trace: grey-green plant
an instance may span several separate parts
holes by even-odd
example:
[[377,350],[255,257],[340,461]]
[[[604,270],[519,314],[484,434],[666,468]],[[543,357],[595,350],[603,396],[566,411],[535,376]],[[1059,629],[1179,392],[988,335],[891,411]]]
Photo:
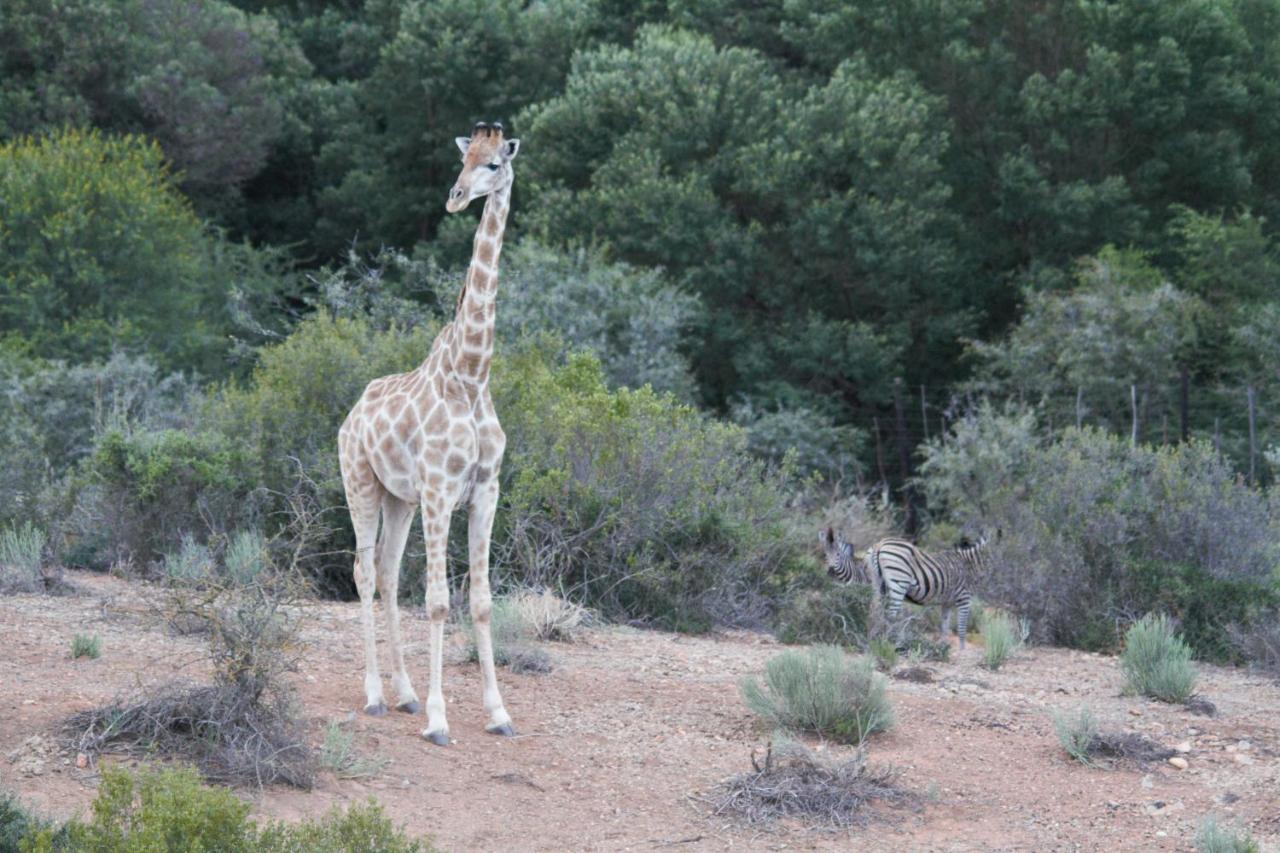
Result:
[[165,578],[169,583],[181,585],[199,585],[215,578],[217,570],[216,561],[211,549],[205,544],[200,542],[190,533],[184,533],[178,550],[166,555],[163,562],[163,570]]
[[[548,673],[553,667],[550,656],[537,645],[537,628],[526,608],[522,606],[519,595],[503,595],[493,598],[490,615],[490,631],[495,664],[508,667],[515,673]],[[462,627],[468,639],[467,660],[473,663],[478,661],[478,653],[474,640],[473,626],[469,617],[463,617]]]
[[1125,636],[1125,645],[1120,657],[1120,664],[1126,680],[1126,688],[1129,692],[1172,703],[1185,702],[1193,694],[1198,675],[1191,661],[1192,651],[1176,633],[1172,620],[1164,614],[1148,614],[1130,627]]
[[71,655],[74,660],[83,657],[96,660],[101,654],[101,641],[98,635],[75,634],[73,638],[71,649]]
[[1054,729],[1060,744],[1070,757],[1087,766],[1093,766],[1094,763],[1089,754],[1096,741],[1098,733],[1096,721],[1088,707],[1082,705],[1074,715],[1056,711],[1052,715]]
[[846,743],[860,743],[873,733],[885,730],[894,724],[894,712],[886,694],[886,678],[877,672],[871,657],[851,658],[835,646],[817,646],[804,650],[788,650],[766,662],[763,687],[755,678],[745,678],[740,685],[744,701],[766,727],[813,733]]
[[1212,817],[1208,817],[1199,825],[1194,840],[1197,853],[1260,853],[1261,847],[1246,828],[1226,827],[1221,825]]
[[242,530],[234,533],[227,545],[223,559],[228,579],[232,583],[238,585],[246,585],[254,582],[267,566],[270,559],[267,542],[258,530]]
[[886,673],[891,672],[896,665],[899,657],[897,647],[891,639],[884,637],[877,637],[870,640],[868,651],[874,659],[879,670]]
[[29,521],[17,526],[9,526],[0,531],[0,593],[11,592],[32,592],[40,588],[42,557],[46,539],[44,531]]
[[1024,639],[1020,626],[1016,626],[1011,617],[1003,612],[995,612],[988,615],[985,620],[983,638],[984,644],[983,663],[989,670],[996,671],[1021,647]]
[[366,756],[361,754],[355,743],[355,732],[335,721],[330,721],[326,726],[319,754],[320,765],[334,773],[340,778],[348,779],[367,778],[378,775],[388,764],[387,759],[377,756]]

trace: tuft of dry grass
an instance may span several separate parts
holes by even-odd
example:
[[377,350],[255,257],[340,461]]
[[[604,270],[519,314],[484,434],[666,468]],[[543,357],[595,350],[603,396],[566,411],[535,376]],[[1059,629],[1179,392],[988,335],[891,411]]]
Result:
[[561,598],[547,588],[539,592],[532,590],[524,590],[514,593],[510,598],[521,619],[529,628],[537,640],[547,641],[575,642],[583,628],[592,622],[590,610]]
[[813,828],[837,830],[865,824],[868,818],[867,805],[879,801],[900,805],[914,798],[896,783],[897,772],[889,767],[868,769],[865,751],[860,749],[844,760],[822,758],[799,742],[784,739],[768,744],[763,763],[758,762],[754,750],[751,758],[753,770],[730,778],[704,799],[716,816],[731,816],[756,827],[769,828],[781,819],[797,819]]
[[1140,766],[1149,763],[1163,761],[1175,755],[1176,751],[1163,746],[1138,733],[1098,729],[1091,712],[1087,707],[1081,707],[1074,717],[1056,713],[1053,716],[1054,727],[1061,745],[1072,758],[1087,766],[1096,767],[1109,765],[1113,767],[1123,764]]

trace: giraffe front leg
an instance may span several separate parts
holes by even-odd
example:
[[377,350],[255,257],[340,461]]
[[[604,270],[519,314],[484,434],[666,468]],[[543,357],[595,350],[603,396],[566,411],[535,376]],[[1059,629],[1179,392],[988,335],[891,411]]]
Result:
[[428,725],[422,732],[422,736],[436,745],[444,746],[450,743],[442,686],[444,630],[449,608],[446,568],[446,558],[449,512],[439,500],[423,499],[423,523],[427,554],[426,602],[430,623],[429,634],[430,666],[427,706]]
[[483,704],[489,719],[485,730],[493,734],[511,736],[515,734],[511,719],[503,704],[498,685],[493,657],[491,633],[491,593],[489,583],[489,551],[491,532],[498,499],[498,482],[495,474],[483,484],[477,484],[471,503],[469,515],[470,587],[470,607],[477,651],[483,679]]

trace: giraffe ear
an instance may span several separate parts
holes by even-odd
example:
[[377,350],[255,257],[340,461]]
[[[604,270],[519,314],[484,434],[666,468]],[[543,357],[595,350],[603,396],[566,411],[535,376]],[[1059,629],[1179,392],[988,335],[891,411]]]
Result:
[[468,150],[470,142],[470,137],[458,136],[460,137],[455,137],[455,142],[464,157]]
[[520,146],[520,139],[510,139],[505,141],[502,152],[502,155],[505,160],[509,161],[515,158]]

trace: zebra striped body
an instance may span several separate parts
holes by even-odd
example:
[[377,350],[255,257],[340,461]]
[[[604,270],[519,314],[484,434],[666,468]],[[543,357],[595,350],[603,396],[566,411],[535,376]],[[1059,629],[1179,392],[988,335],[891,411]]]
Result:
[[942,610],[942,634],[944,639],[949,632],[951,609],[958,613],[957,628],[961,648],[965,648],[965,639],[971,604],[968,582],[970,575],[982,568],[986,542],[985,537],[972,545],[967,544],[954,550],[932,554],[903,539],[889,538],[881,540],[867,550],[860,569],[851,545],[828,530],[823,541],[827,554],[829,574],[845,583],[857,581],[870,583],[878,594],[887,598],[887,615],[893,619],[899,614],[904,600],[921,605],[939,605]]

